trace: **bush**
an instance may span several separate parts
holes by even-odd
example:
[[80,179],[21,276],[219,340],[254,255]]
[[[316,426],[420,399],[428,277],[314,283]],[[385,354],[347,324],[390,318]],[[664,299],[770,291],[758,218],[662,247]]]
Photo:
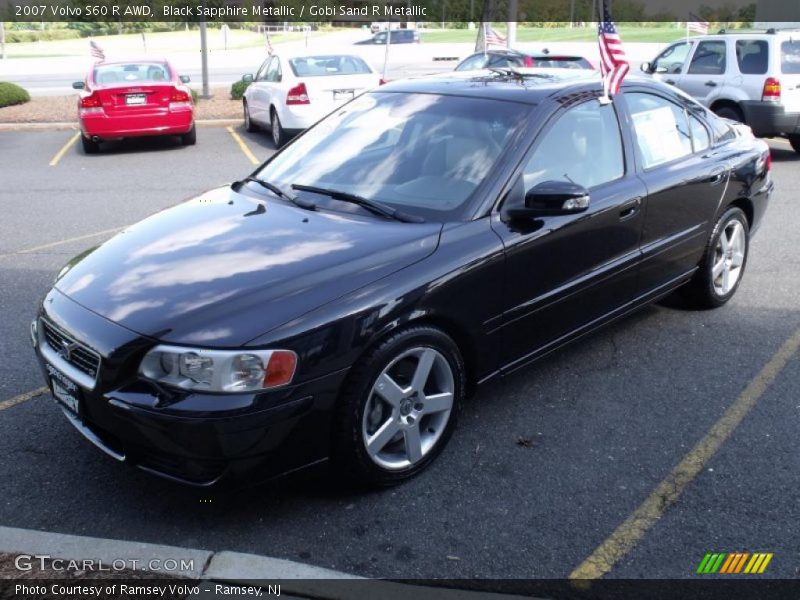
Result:
[[75,39],[80,37],[80,32],[67,29],[48,29],[44,30],[16,30],[6,31],[6,43],[20,43],[42,41],[47,41],[71,39]]
[[12,83],[6,82],[0,82],[0,108],[2,107],[25,103],[30,100],[30,96],[26,90]]
[[242,99],[245,91],[249,85],[249,82],[245,82],[240,80],[233,83],[231,87],[230,95],[232,100],[238,100]]
[[191,95],[193,103],[196,105],[199,99],[199,94],[196,89],[190,88]]

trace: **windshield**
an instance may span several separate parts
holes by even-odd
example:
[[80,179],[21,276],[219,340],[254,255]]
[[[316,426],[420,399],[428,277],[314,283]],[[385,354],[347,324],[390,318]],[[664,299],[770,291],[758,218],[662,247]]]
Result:
[[531,107],[524,104],[487,99],[425,94],[375,92],[363,95],[344,106],[310,129],[260,170],[259,177],[285,187],[297,184],[337,190],[379,201],[431,220],[457,219],[473,193],[494,166],[513,133],[524,121]]
[[165,63],[121,63],[119,64],[110,64],[98,66],[94,69],[93,80],[100,85],[119,83],[150,82],[168,82],[170,79],[169,69]]
[[339,55],[337,56],[312,56],[293,58],[288,61],[291,68],[295,75],[299,77],[329,76],[340,75],[363,74],[368,74],[372,72],[368,65],[360,57],[347,55]]

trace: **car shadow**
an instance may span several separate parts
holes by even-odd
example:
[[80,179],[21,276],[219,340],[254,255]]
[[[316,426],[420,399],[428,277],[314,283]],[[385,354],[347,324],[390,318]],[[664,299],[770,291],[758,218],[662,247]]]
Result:
[[771,144],[770,149],[773,162],[794,162],[800,160],[800,153],[794,151],[790,146],[782,147],[777,147]]
[[100,148],[100,152],[96,154],[86,154],[81,147],[80,143],[76,145],[76,153],[90,157],[97,157],[110,154],[114,155],[140,153],[145,152],[174,151],[190,148],[181,143],[181,138],[178,136],[160,136],[154,137],[128,138],[116,141],[102,142]]
[[275,153],[276,149],[269,130],[265,128],[260,128],[253,132],[248,132],[242,123],[233,127],[233,130],[249,145],[255,148],[259,148],[271,153]]

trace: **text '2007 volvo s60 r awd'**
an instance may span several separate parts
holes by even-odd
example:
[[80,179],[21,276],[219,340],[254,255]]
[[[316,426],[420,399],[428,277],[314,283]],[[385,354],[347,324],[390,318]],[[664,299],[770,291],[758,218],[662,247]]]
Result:
[[517,369],[566,342],[679,288],[696,307],[719,307],[735,294],[746,265],[750,238],[762,219],[773,188],[769,148],[742,126],[723,121],[683,93],[656,82],[628,80],[612,103],[600,102],[600,78],[575,71],[476,72],[392,83],[354,99],[308,130],[246,178],[156,214],[75,258],[61,271],[31,327],[42,370],[65,415],[79,431],[108,454],[162,476],[193,484],[208,484],[245,472],[271,476],[329,459],[348,476],[374,485],[398,482],[424,469],[447,444],[461,403],[471,387]]

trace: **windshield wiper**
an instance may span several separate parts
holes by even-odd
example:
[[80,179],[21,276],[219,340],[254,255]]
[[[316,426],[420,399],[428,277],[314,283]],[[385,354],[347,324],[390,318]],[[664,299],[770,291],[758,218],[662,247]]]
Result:
[[292,184],[292,188],[296,190],[305,191],[329,196],[334,199],[352,203],[360,206],[376,214],[402,222],[415,223],[421,223],[425,221],[424,218],[406,213],[375,200],[371,200],[355,194],[315,186],[299,184]]
[[265,180],[253,176],[249,176],[235,183],[238,185],[243,185],[244,183],[253,182],[267,189],[277,196],[293,203],[299,207],[308,210],[316,210],[317,206],[315,203],[299,198],[297,195]]

